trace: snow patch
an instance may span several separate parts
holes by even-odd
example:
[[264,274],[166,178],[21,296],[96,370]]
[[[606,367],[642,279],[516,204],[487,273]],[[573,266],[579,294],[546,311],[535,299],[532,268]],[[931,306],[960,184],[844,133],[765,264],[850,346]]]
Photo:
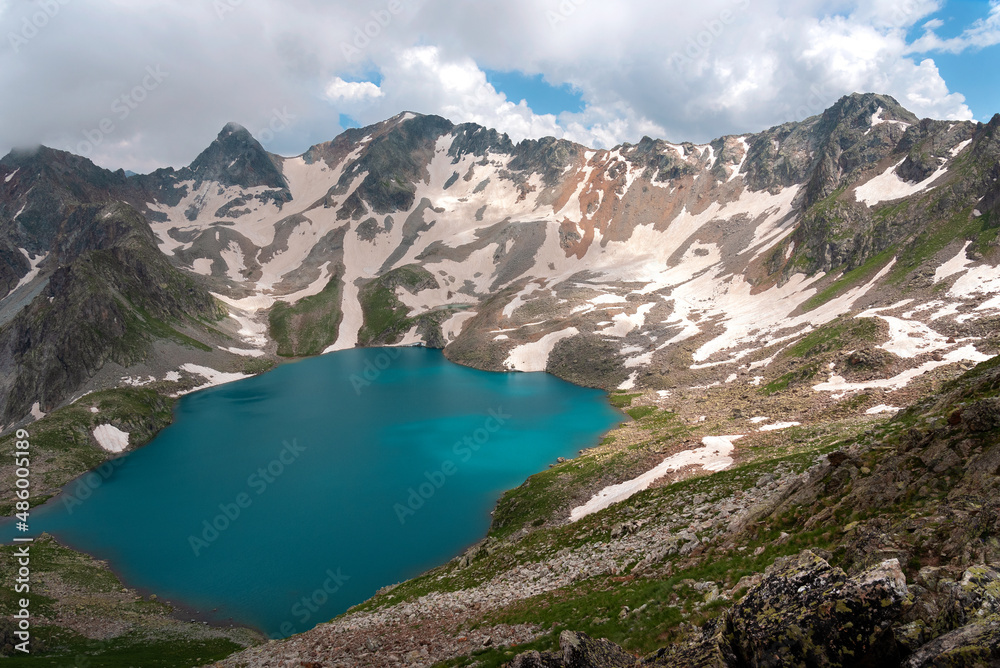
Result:
[[732,172],[726,181],[730,182],[737,178],[740,175],[749,153],[750,148],[748,142],[743,138],[741,137],[737,139],[741,143],[744,152],[739,164],[734,167]]
[[646,316],[656,304],[647,304],[639,307],[634,315],[622,314],[616,315],[612,318],[614,324],[596,333],[605,336],[609,336],[619,338],[623,338],[636,329],[640,328],[644,325]]
[[931,184],[947,171],[947,165],[943,166],[923,181],[916,183],[903,180],[896,172],[897,168],[903,164],[904,158],[881,174],[855,189],[855,197],[857,202],[863,202],[869,206],[874,206],[882,202],[902,199],[919,193],[929,188]]
[[799,426],[802,424],[799,422],[781,422],[767,425],[760,427],[758,431],[763,432],[775,431],[787,429],[793,427]]
[[618,386],[617,390],[630,390],[635,388],[635,384],[638,377],[638,372],[632,372],[628,378]]
[[48,256],[48,254],[37,255],[33,260],[26,249],[19,249],[29,262],[30,268],[29,272],[19,280],[18,284],[12,289],[8,295],[16,291],[22,287],[29,284],[37,277],[40,272],[40,265]]
[[1000,269],[987,265],[982,265],[969,270],[957,280],[948,293],[949,296],[960,298],[971,298],[981,295],[987,295],[991,296],[1000,293]]
[[518,346],[511,351],[506,361],[507,369],[527,372],[544,371],[547,365],[548,359],[553,349],[558,342],[577,335],[579,331],[573,327],[545,335],[539,341]]
[[533,293],[544,288],[542,281],[530,281],[528,285],[517,294],[504,308],[502,312],[505,318],[510,318],[518,308],[527,302]]
[[266,353],[262,350],[256,349],[242,349],[233,347],[223,348],[219,348],[223,350],[237,355],[257,358],[265,356]]
[[957,255],[937,268],[934,279],[934,283],[937,283],[948,278],[953,275],[961,273],[967,269],[973,262],[969,260],[966,254],[968,248],[972,242],[968,241]]
[[903,128],[903,129],[911,127],[912,124],[901,121],[887,119],[883,119],[882,116],[885,110],[880,107],[876,113],[871,116],[871,126],[873,127],[884,124],[896,125]]
[[872,311],[861,312],[858,317],[876,317],[882,319],[889,325],[890,333],[890,340],[879,347],[902,358],[913,358],[925,353],[933,352],[949,346],[947,338],[932,329],[922,322],[877,314]]
[[208,381],[204,384],[192,389],[180,392],[173,396],[180,396],[192,393],[201,390],[239,380],[249,378],[252,376],[241,373],[230,373],[222,372],[208,367],[200,366],[192,363],[188,363],[181,366],[180,369],[189,373],[202,376]]
[[469,310],[459,312],[452,316],[442,324],[442,331],[448,342],[456,340],[460,335],[466,323],[477,315],[477,312]]
[[968,146],[972,143],[972,139],[969,139],[962,142],[952,149],[950,152],[951,157],[954,158],[960,153]]
[[206,276],[211,276],[212,270],[213,260],[209,258],[197,258],[192,263],[192,268],[195,273]]
[[888,379],[882,379],[864,382],[850,383],[844,378],[838,375],[831,375],[829,381],[813,386],[814,391],[840,393],[834,397],[839,398],[851,392],[861,391],[871,389],[896,390],[904,388],[914,379],[937,368],[951,364],[966,361],[977,363],[987,361],[990,357],[981,353],[971,344],[943,355],[942,361],[930,361]]
[[110,424],[97,426],[93,431],[93,436],[100,446],[105,450],[114,453],[121,453],[128,447],[129,441],[129,433],[125,432]]
[[572,509],[569,521],[575,522],[582,518],[629,498],[637,493],[649,488],[651,484],[669,473],[677,471],[689,466],[700,466],[707,471],[715,472],[724,470],[733,464],[731,455],[734,449],[733,442],[744,436],[705,437],[702,441],[704,447],[679,453],[667,458],[658,466],[634,479],[606,487],[583,505]]
[[875,415],[887,413],[895,413],[900,411],[900,408],[893,407],[888,405],[883,404],[878,406],[871,408],[866,411],[866,414],[871,415]]
[[139,376],[133,377],[129,376],[121,377],[121,384],[133,387],[141,387],[156,382],[156,378],[153,376],[149,376],[145,378]]
[[244,278],[241,272],[246,269],[243,252],[238,243],[231,241],[225,250],[221,251],[220,255],[227,266],[227,273],[230,279],[238,283],[243,282]]

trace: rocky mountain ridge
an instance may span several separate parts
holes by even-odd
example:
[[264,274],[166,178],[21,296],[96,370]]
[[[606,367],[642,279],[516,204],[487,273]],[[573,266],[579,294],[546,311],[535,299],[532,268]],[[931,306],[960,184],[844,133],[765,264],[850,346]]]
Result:
[[[115,427],[137,448],[168,420],[172,396],[267,369],[283,359],[366,345],[429,345],[461,363],[492,370],[548,371],[576,383],[604,388],[632,419],[577,459],[557,463],[500,499],[489,538],[443,568],[385,591],[328,626],[233,657],[227,665],[504,665],[630,665],[768,665],[767,652],[804,665],[844,665],[846,649],[877,661],[928,665],[946,652],[973,643],[991,657],[994,609],[970,602],[955,613],[956,586],[991,592],[995,565],[995,359],[1000,349],[1000,114],[988,124],[919,120],[886,95],[852,95],[815,118],[700,145],[651,139],[600,151],[552,138],[515,143],[492,129],[409,113],[346,133],[291,159],[270,154],[243,129],[230,123],[190,167],[128,177],[52,149],[13,153],[0,161],[0,423],[33,424],[45,463],[39,491],[47,494],[114,454],[97,436],[99,426]],[[777,626],[761,623],[758,608],[802,578],[889,600],[881,611],[842,601],[871,640],[792,643],[775,631],[796,620],[792,602]],[[796,626],[806,634],[830,621],[811,619]]]
[[[486,128],[407,113],[373,127],[352,130],[293,159],[268,154],[244,129],[230,123],[189,168],[129,177],[97,168],[83,159],[42,148],[30,159],[43,182],[35,183],[13,153],[0,164],[6,191],[0,206],[1,268],[9,292],[0,311],[22,308],[67,255],[56,246],[55,232],[77,204],[124,202],[144,216],[166,261],[224,304],[231,317],[218,327],[234,345],[208,344],[242,357],[313,354],[367,343],[442,346],[455,361],[489,369],[543,370],[603,388],[671,387],[683,368],[709,383],[761,377],[746,358],[780,340],[792,341],[846,313],[884,302],[887,293],[931,305],[944,286],[921,271],[951,259],[960,270],[947,278],[993,273],[998,219],[997,117],[989,124],[920,121],[886,95],[847,96],[821,115],[753,135],[725,137],[701,146],[648,139],[601,152],[553,138],[518,143]],[[967,286],[960,279],[946,294],[961,327],[998,311],[985,297],[1000,291],[991,280]],[[2,410],[7,419],[23,417],[25,403],[49,410],[71,396],[65,389],[44,396],[37,392]],[[428,276],[414,285],[395,284],[378,304],[371,299],[386,276],[407,266]],[[950,351],[976,363],[983,354],[958,344]],[[906,319],[912,331],[928,324],[915,317]],[[59,249],[58,259],[38,259]],[[222,354],[220,364],[239,364]]]

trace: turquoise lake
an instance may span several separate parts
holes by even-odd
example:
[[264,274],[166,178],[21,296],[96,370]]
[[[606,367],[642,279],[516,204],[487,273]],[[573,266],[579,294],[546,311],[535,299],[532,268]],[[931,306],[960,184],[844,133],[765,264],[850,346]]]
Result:
[[[276,638],[303,632],[373,595],[379,588],[411,578],[458,555],[485,536],[497,498],[561,457],[572,457],[622,419],[600,391],[581,388],[546,374],[480,372],[448,362],[440,351],[410,348],[351,350],[284,365],[264,375],[192,394],[178,402],[175,422],[147,446],[116,460],[109,475],[80,504],[72,501],[82,481],[72,482],[60,497],[32,511],[30,536],[45,531],[74,548],[107,560],[126,583],[198,611],[207,618],[253,626]],[[10,522],[0,526],[0,540],[8,543],[15,532]]]

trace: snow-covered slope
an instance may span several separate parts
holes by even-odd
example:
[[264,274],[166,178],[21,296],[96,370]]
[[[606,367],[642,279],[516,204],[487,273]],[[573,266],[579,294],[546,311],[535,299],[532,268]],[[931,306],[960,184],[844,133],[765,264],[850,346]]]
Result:
[[[308,327],[308,354],[374,344],[444,346],[452,359],[488,369],[547,370],[580,383],[622,389],[764,382],[776,355],[811,333],[847,316],[908,300],[905,306],[878,312],[906,342],[886,346],[898,359],[893,376],[849,383],[835,372],[815,380],[816,391],[840,394],[860,388],[898,388],[939,365],[977,361],[993,353],[988,322],[1000,314],[996,242],[999,118],[988,124],[919,121],[888,96],[854,95],[812,119],[701,145],[649,139],[603,151],[552,138],[516,144],[490,129],[409,113],[345,134],[289,159],[269,154],[243,129],[231,123],[189,168],[132,177],[117,192],[145,214],[161,252],[225,303],[237,342],[224,350],[244,357],[303,353],[297,337]],[[44,246],[13,234],[7,285],[21,294],[47,278]],[[9,193],[0,204],[0,215],[12,221],[28,197],[15,188],[24,177],[0,166]]]
[[[857,95],[816,119],[751,136],[727,137],[703,146],[649,140],[600,152],[555,139],[515,145],[488,129],[408,114],[344,135],[297,158],[273,158],[287,183],[288,198],[276,198],[270,185],[247,188],[215,182],[177,181],[173,187],[185,194],[172,203],[148,202],[161,249],[179,265],[206,278],[242,324],[245,348],[263,348],[267,342],[260,334],[270,308],[279,300],[292,303],[321,292],[331,280],[340,282],[342,321],[327,350],[349,348],[364,342],[365,310],[362,287],[397,268],[418,265],[434,278],[417,293],[397,284],[393,292],[412,318],[440,312],[440,337],[455,358],[492,369],[544,370],[572,355],[574,342],[589,340],[612,359],[592,383],[627,389],[643,384],[644,371],[674,361],[669,353],[683,347],[691,370],[713,369],[719,380],[762,375],[767,362],[753,359],[756,351],[791,342],[843,315],[884,301],[887,276],[899,269],[891,238],[875,229],[867,253],[824,271],[815,268],[816,243],[810,240],[801,222],[821,208],[851,208],[843,218],[880,219],[885,202],[924,201],[942,195],[964,157],[986,141],[972,124],[886,122],[886,97]],[[992,263],[955,256],[965,242],[958,236],[943,252],[940,263],[952,288],[908,307],[909,321],[930,329],[944,321],[968,322],[999,314],[989,297],[999,292],[989,281],[999,274]],[[911,181],[914,146],[930,137],[937,151],[929,174]],[[983,358],[973,339],[934,348],[952,362]],[[874,259],[879,262],[818,297],[835,278]],[[427,339],[414,326],[394,339],[403,344]],[[910,225],[919,232],[928,221],[914,220]]]

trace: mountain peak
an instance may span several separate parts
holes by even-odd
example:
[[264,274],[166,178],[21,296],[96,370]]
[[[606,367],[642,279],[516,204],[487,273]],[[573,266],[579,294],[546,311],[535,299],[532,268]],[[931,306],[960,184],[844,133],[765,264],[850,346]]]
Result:
[[919,118],[900,104],[896,99],[888,95],[872,93],[854,93],[843,97],[828,110],[826,114],[843,119],[861,115],[876,114],[881,110],[884,120],[893,120],[913,124],[919,123]]
[[248,135],[252,136],[246,128],[240,124],[235,122],[228,122],[220,132],[217,138],[218,140],[222,140],[232,135]]
[[196,181],[216,181],[223,185],[247,188],[262,186],[282,189],[287,188],[287,184],[275,160],[252,135],[247,129],[235,122],[230,122],[225,125],[211,145],[196,158],[188,168]]

